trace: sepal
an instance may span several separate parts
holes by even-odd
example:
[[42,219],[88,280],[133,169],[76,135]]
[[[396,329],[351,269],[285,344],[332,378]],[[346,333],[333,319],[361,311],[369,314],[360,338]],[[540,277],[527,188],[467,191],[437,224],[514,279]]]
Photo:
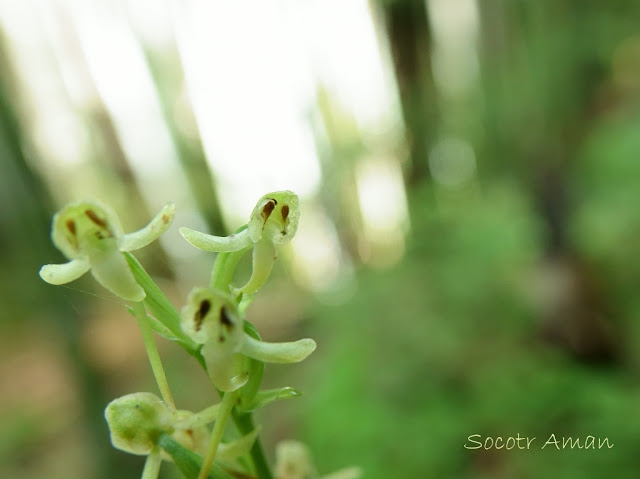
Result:
[[61,264],[54,264],[44,265],[39,272],[40,277],[46,282],[53,285],[60,285],[68,283],[77,279],[87,272],[91,266],[89,262],[85,259],[73,259],[67,263]]
[[124,235],[119,245],[120,251],[131,251],[143,248],[160,237],[170,226],[175,216],[175,207],[174,203],[168,202],[161,210],[145,227],[135,232]]
[[116,249],[92,252],[89,258],[91,265],[91,272],[95,279],[104,287],[120,298],[130,301],[139,302],[144,300],[146,294],[144,290],[136,281],[122,253]]
[[316,348],[316,343],[313,339],[307,338],[292,342],[273,343],[260,341],[253,338],[245,334],[245,339],[242,344],[241,351],[244,354],[252,358],[269,363],[296,363],[301,361],[308,357]]
[[214,252],[232,252],[240,250],[250,245],[251,240],[246,229],[238,233],[223,237],[215,236],[193,230],[182,226],[179,231],[185,240],[197,248],[205,251]]

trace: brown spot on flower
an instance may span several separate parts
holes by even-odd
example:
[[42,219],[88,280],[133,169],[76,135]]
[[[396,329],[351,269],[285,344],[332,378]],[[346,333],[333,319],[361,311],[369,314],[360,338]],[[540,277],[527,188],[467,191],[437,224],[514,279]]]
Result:
[[194,317],[195,325],[195,330],[200,331],[203,321],[209,311],[211,307],[211,304],[209,300],[205,299],[200,304],[199,308]]
[[66,226],[70,233],[75,236],[76,234],[76,226],[74,221],[72,220],[67,220],[66,222]]
[[233,323],[230,318],[226,308],[222,306],[220,314],[220,324],[226,328],[229,333],[232,331],[233,327]]
[[162,220],[164,224],[168,224],[170,221],[170,217],[168,215],[164,214],[162,216]]
[[107,229],[107,223],[102,219],[92,210],[89,209],[84,211],[86,215],[93,223],[102,228]]
[[287,221],[286,220],[289,214],[289,206],[287,205],[283,205],[281,211],[283,221]]
[[267,221],[274,209],[278,202],[274,199],[268,199],[268,201],[263,208],[261,214],[263,218],[265,223]]

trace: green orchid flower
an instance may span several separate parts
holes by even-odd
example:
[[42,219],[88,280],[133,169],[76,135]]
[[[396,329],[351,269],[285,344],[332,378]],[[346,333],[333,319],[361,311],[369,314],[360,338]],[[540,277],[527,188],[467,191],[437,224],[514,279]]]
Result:
[[111,208],[96,201],[83,200],[79,202],[71,203],[54,215],[51,235],[53,243],[70,261],[64,264],[51,264],[43,266],[39,273],[43,280],[54,285],[66,284],[78,278],[90,270],[97,281],[108,290],[125,300],[134,301],[142,301],[145,296],[144,290],[136,281],[122,253],[136,250],[148,245],[168,229],[175,215],[175,207],[173,203],[166,204],[147,226],[133,233],[124,234],[118,218]]
[[270,343],[257,340],[245,332],[242,319],[233,298],[226,293],[206,288],[197,288],[192,290],[181,313],[183,331],[197,343],[203,345],[201,350],[212,382],[221,391],[230,392],[238,389],[246,384],[248,377],[247,357],[260,361],[274,363],[293,363],[301,361],[315,350],[317,344],[311,339],[303,339],[294,342]]
[[159,436],[164,433],[170,434],[174,433],[174,415],[160,398],[151,393],[141,392],[126,395],[111,401],[105,409],[105,418],[108,423],[112,445],[116,448],[135,455],[149,455],[156,446]]
[[263,196],[259,201],[251,214],[248,224],[238,232],[226,237],[213,236],[187,228],[180,228],[180,234],[192,245],[203,250],[213,252],[235,252],[253,246],[252,275],[244,286],[234,289],[235,293],[251,294],[258,290],[266,281],[270,274],[277,255],[276,245],[280,245],[288,243],[296,233],[300,214],[298,196],[290,191],[286,190],[270,193]]
[[311,455],[307,446],[299,441],[291,440],[286,440],[278,443],[276,447],[275,479],[359,479],[362,475],[362,470],[358,467],[351,467],[339,470],[328,475],[319,476],[313,463]]
[[[186,410],[171,410],[161,398],[154,394],[146,392],[137,392],[120,397],[110,402],[105,409],[105,418],[109,427],[111,442],[115,448],[134,455],[148,455],[157,447],[159,438],[163,434],[168,434],[184,447],[199,454],[204,454],[207,449],[210,433],[206,425],[216,420],[220,403],[196,413]],[[260,430],[259,426],[246,435],[234,441],[220,444],[218,458],[224,461],[232,461],[249,452]],[[168,459],[167,455],[163,454],[163,458]]]

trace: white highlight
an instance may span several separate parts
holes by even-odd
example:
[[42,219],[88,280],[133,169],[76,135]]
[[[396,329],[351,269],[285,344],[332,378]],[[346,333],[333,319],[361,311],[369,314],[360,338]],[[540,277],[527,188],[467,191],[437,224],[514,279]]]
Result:
[[432,53],[432,64],[435,83],[442,94],[447,97],[457,97],[465,93],[472,88],[476,81],[479,73],[478,57],[475,49],[477,40],[479,25],[479,15],[476,0],[427,0],[430,22],[434,39],[434,49]]
[[221,197],[232,222],[244,223],[256,200],[256,191],[261,192],[290,189],[303,196],[313,193],[319,185],[320,175],[313,135],[305,116],[313,101],[313,86],[305,64],[274,1],[256,0],[234,1],[190,0],[175,10],[176,30],[180,52],[183,59],[188,86],[208,160],[216,173]]
[[294,255],[293,269],[297,280],[307,288],[316,291],[323,291],[330,287],[342,272],[343,266],[340,256],[341,247],[333,224],[320,207],[307,204],[301,217],[298,230],[291,244]]
[[408,224],[407,202],[401,172],[396,161],[382,159],[369,159],[361,161],[357,166],[356,173],[358,196],[365,232],[368,236],[401,233],[406,232]]

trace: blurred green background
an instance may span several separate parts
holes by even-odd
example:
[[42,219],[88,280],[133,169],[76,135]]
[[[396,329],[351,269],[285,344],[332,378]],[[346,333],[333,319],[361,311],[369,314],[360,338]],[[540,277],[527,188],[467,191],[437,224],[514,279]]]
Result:
[[[294,189],[302,198],[302,220],[295,243],[282,251],[276,271],[248,313],[268,341],[315,337],[319,349],[301,365],[268,368],[266,384],[301,388],[303,397],[269,406],[258,415],[269,459],[278,440],[294,438],[309,444],[321,474],[349,465],[361,465],[367,478],[637,478],[640,471],[640,394],[638,346],[640,342],[640,2],[632,1],[427,0],[167,1],[52,0],[48,2],[0,0],[0,476],[26,478],[136,478],[144,460],[112,449],[102,414],[108,400],[134,391],[156,391],[137,327],[119,300],[97,286],[90,276],[60,288],[43,283],[36,274],[42,264],[64,261],[48,239],[51,214],[68,201],[92,196],[114,206],[128,231],[139,229],[166,200],[177,203],[177,221],[160,242],[136,254],[179,309],[191,287],[205,283],[214,257],[189,247],[177,234],[178,225],[225,235],[246,221],[256,199],[271,190]],[[177,346],[158,340],[179,408],[200,409],[216,397],[199,368]],[[470,435],[537,437],[529,450],[464,449]],[[540,448],[550,436],[607,439],[614,447],[595,450]],[[165,466],[162,478],[178,477],[173,466]]]

